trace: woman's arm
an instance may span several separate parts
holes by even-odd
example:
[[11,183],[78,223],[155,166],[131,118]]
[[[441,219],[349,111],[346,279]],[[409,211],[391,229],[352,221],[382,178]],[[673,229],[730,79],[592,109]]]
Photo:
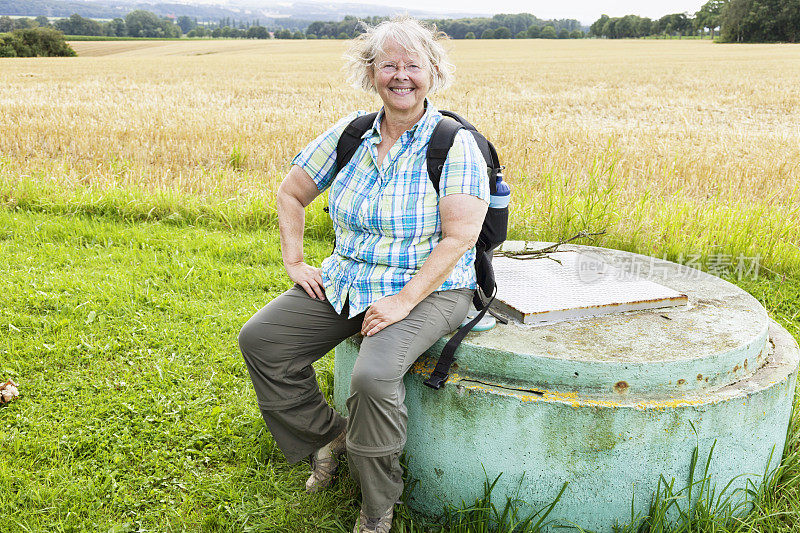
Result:
[[362,326],[361,334],[371,336],[389,325],[405,318],[412,309],[446,280],[461,257],[476,243],[489,205],[482,199],[466,194],[451,194],[440,198],[439,207],[442,232],[442,239],[434,248],[420,269],[398,294],[382,298],[371,305],[367,311]]
[[325,299],[325,295],[320,270],[305,263],[303,255],[303,237],[305,221],[305,209],[320,193],[314,181],[300,166],[293,165],[279,187],[277,195],[277,211],[279,222],[281,248],[284,266],[291,280],[300,285],[312,298]]

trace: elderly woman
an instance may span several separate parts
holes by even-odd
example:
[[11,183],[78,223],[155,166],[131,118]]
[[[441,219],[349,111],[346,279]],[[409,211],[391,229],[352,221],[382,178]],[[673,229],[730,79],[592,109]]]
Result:
[[[261,309],[244,326],[238,338],[266,424],[289,463],[311,457],[312,473],[305,486],[310,493],[330,486],[339,456],[346,451],[351,474],[362,487],[361,513],[354,532],[389,532],[394,506],[403,489],[399,457],[405,444],[407,417],[403,376],[418,357],[443,335],[456,329],[465,317],[475,288],[474,247],[486,212],[489,193],[486,164],[471,133],[459,131],[443,165],[438,195],[428,176],[425,154],[433,130],[442,116],[425,97],[450,83],[451,69],[439,40],[443,36],[410,18],[396,18],[369,29],[356,40],[348,56],[351,78],[355,86],[377,92],[384,104],[350,161],[340,169],[335,169],[337,141],[348,123],[365,112],[352,113],[313,141],[292,160],[292,167],[278,189],[277,203],[283,260],[288,275],[296,285]],[[311,364],[356,332],[364,336],[351,378],[347,420],[332,409],[321,395]],[[304,209],[328,187],[330,212],[336,236],[335,251],[317,268],[303,261]]]

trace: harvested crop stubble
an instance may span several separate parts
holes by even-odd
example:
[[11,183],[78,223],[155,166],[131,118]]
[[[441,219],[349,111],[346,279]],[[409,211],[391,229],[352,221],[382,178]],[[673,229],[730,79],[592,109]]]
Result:
[[[463,113],[497,145],[514,187],[513,236],[549,240],[587,230],[606,230],[605,244],[671,257],[693,253],[761,256],[762,264],[780,272],[800,271],[800,128],[800,47],[793,45],[715,45],[707,41],[516,40],[451,42],[452,57],[458,68],[456,85],[432,99],[435,105]],[[0,186],[0,197],[17,198],[22,183],[56,185],[61,190],[106,190],[112,188],[166,190],[236,202],[257,197],[270,202],[293,154],[308,141],[351,110],[377,108],[378,100],[346,86],[341,68],[346,43],[331,41],[233,41],[129,42],[73,42],[81,58],[1,61],[5,89],[0,94]]]

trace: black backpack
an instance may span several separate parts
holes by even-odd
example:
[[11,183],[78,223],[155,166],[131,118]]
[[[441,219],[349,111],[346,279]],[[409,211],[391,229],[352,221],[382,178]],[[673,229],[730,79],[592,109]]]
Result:
[[[428,386],[437,390],[441,388],[447,380],[449,369],[455,358],[455,352],[465,337],[478,322],[484,317],[496,295],[497,289],[492,263],[492,252],[507,238],[508,208],[497,208],[489,207],[476,244],[475,268],[478,288],[473,299],[474,306],[480,311],[477,316],[458,330],[446,344],[432,374],[424,383]],[[476,128],[458,114],[449,111],[439,110],[442,115],[453,120],[441,119],[433,131],[426,153],[427,165],[429,177],[438,195],[441,172],[449,151],[459,130],[465,129],[473,135],[486,162],[490,188],[490,194],[495,195],[497,178],[502,170],[495,148]],[[363,134],[372,127],[377,113],[371,113],[356,118],[346,127],[337,144],[335,173],[342,169],[350,160],[361,143]]]

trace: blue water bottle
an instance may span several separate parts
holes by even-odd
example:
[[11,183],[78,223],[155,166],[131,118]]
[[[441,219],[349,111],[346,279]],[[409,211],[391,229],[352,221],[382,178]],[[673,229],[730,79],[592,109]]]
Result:
[[511,188],[503,179],[503,174],[501,169],[497,174],[496,185],[496,193],[491,195],[490,198],[489,207],[494,208],[504,208],[509,205]]
[[[505,209],[509,206],[511,188],[503,179],[502,169],[496,173],[496,193],[490,195],[489,207],[492,209]],[[490,314],[485,314],[477,324],[472,327],[472,331],[485,331],[491,329],[496,325],[496,318]],[[503,235],[505,235],[505,227],[507,219],[507,213],[497,212],[490,212],[487,216],[487,220],[491,220],[490,224],[497,224],[500,219],[506,219],[503,223]],[[471,305],[467,315],[461,325],[464,326],[478,315],[478,311]]]

